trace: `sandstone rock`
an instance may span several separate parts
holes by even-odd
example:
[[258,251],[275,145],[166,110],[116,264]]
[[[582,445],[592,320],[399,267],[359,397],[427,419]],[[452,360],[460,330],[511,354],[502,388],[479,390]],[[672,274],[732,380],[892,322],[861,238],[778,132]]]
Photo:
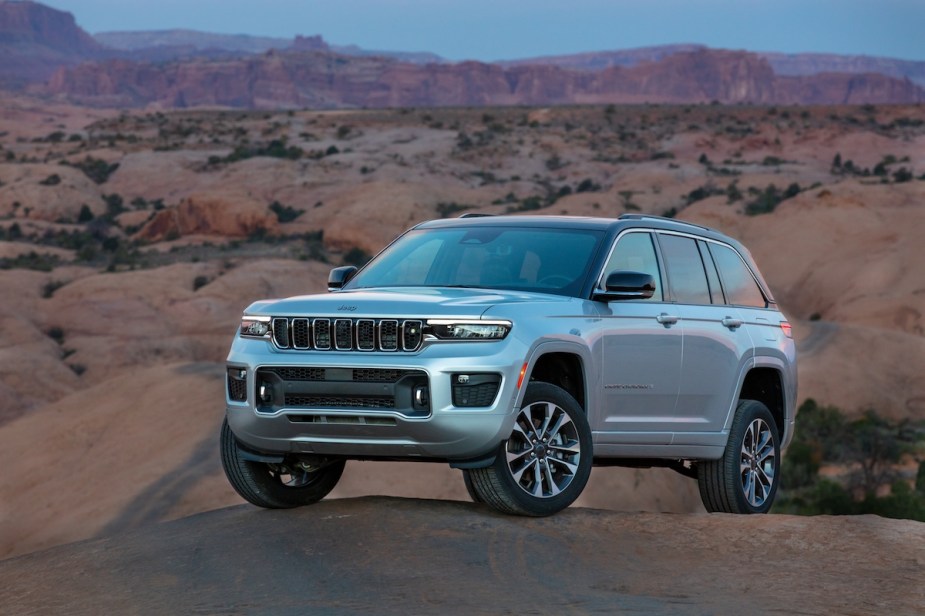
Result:
[[383,58],[342,56],[324,51],[272,51],[260,56],[233,60],[195,61],[158,65],[120,60],[62,69],[51,78],[47,92],[84,104],[139,106],[154,102],[167,106],[220,105],[235,107],[365,107],[557,104],[624,102],[696,103],[705,102],[770,104],[881,103],[912,103],[925,100],[925,91],[908,81],[883,76],[830,73],[822,75],[786,77],[777,76],[767,61],[755,54],[736,51],[697,49],[629,67],[615,66],[594,72],[569,70],[553,65],[519,65],[508,68],[476,62],[419,65]]
[[278,222],[275,215],[268,209],[266,204],[236,192],[230,193],[209,193],[193,195],[181,201],[178,206],[160,211],[135,235],[139,239],[150,241],[160,241],[168,238],[194,234],[230,237],[247,237],[260,233],[273,234],[278,228]]

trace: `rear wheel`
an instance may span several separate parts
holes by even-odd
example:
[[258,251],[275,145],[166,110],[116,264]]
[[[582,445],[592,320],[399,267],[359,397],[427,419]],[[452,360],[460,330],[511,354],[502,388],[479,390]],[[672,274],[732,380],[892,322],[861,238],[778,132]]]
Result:
[[274,509],[299,507],[317,502],[326,496],[336,485],[344,470],[346,460],[337,460],[323,464],[317,464],[295,459],[284,459],[279,463],[270,463],[251,460],[240,447],[226,420],[221,428],[221,458],[224,471],[231,485],[240,496],[256,506]]
[[765,405],[758,401],[743,400],[738,403],[735,417],[723,457],[718,460],[705,461],[698,464],[698,481],[702,500],[706,509],[711,512],[742,513],[765,513],[771,508],[778,488],[780,473],[780,450],[778,430],[771,414]]
[[588,481],[592,463],[591,433],[584,412],[574,398],[561,388],[547,383],[531,383],[525,395],[523,406],[518,413],[511,434],[499,447],[494,463],[486,468],[468,470],[467,474],[475,493],[479,500],[502,512],[530,516],[544,516],[553,514],[569,506],[581,493]]

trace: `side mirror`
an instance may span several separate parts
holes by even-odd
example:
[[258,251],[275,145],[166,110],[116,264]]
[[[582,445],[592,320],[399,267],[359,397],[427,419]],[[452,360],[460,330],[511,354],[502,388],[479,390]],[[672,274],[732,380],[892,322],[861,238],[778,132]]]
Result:
[[350,279],[358,271],[357,267],[351,265],[349,266],[343,266],[332,269],[329,274],[328,283],[328,292],[341,289]]
[[608,301],[643,299],[651,298],[656,291],[656,284],[652,275],[640,272],[618,270],[609,274],[605,282],[605,290],[594,292],[594,299],[598,301]]

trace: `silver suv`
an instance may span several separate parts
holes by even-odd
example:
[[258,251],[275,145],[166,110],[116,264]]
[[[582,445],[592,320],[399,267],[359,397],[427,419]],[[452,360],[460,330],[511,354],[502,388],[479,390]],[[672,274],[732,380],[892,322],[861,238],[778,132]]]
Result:
[[793,437],[797,378],[795,351],[790,329],[746,249],[733,239],[704,227],[651,216],[625,215],[617,219],[564,217],[472,216],[421,223],[400,236],[363,268],[341,267],[331,271],[328,294],[255,302],[245,312],[227,360],[226,420],[221,431],[222,464],[233,487],[243,498],[260,507],[283,508],[316,503],[334,488],[348,459],[440,461],[461,469],[471,498],[507,513],[537,516],[552,514],[572,504],[586,485],[592,465],[665,466],[697,479],[704,504],[709,511],[762,514],[770,509],[779,483],[781,451]]

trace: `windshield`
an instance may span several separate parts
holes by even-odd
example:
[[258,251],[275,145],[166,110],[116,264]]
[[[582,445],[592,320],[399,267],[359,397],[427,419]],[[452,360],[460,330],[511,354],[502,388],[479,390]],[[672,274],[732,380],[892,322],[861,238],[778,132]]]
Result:
[[393,286],[470,287],[540,292],[574,296],[579,293],[589,273],[589,266],[603,235],[602,231],[578,229],[517,228],[480,226],[465,228],[411,230],[390,246],[346,285],[347,289]]

